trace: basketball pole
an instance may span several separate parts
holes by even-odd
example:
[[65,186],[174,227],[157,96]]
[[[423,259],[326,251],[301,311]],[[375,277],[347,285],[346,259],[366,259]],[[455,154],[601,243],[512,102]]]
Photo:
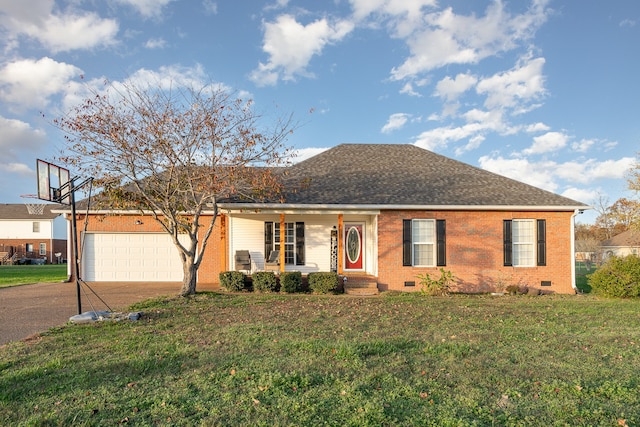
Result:
[[76,214],[75,191],[74,178],[69,181],[70,202],[72,214],[72,221],[71,225],[73,238],[74,264],[75,280],[77,296],[77,300],[78,314],[82,314],[81,292],[79,274],[79,262],[78,247],[77,224]]
[[[76,208],[75,193],[76,189],[83,187],[93,179],[89,178],[84,181],[78,186],[74,185],[77,178],[71,178],[68,183],[68,192],[72,218],[71,221],[72,237],[72,241],[74,257],[74,273],[76,286],[78,314],[82,314],[81,291],[79,265],[79,257],[78,244],[77,227]],[[58,197],[61,201],[67,195]]]

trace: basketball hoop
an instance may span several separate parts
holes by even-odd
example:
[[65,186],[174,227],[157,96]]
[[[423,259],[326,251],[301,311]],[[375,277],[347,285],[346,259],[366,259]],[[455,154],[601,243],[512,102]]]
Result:
[[24,203],[27,208],[28,213],[31,215],[43,215],[46,204],[35,202],[38,200],[38,196],[33,194],[26,194],[19,196],[25,200]]

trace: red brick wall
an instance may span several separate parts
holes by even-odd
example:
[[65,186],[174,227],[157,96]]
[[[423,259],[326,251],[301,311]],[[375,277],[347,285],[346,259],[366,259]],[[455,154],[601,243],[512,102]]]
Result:
[[[493,292],[497,283],[520,285],[558,293],[574,293],[571,282],[571,268],[574,261],[571,252],[571,237],[570,232],[572,212],[568,212],[436,211],[382,211],[378,219],[378,282],[381,290],[416,291],[420,289],[418,274],[433,273],[438,277],[440,267],[424,268],[402,266],[402,219],[446,219],[446,249],[447,253],[445,270],[451,271],[456,278],[454,291],[473,292]],[[546,237],[547,265],[539,267],[503,267],[503,219],[546,219]],[[416,287],[404,287],[404,281],[416,281]],[[541,281],[551,281],[551,286],[541,287]]]
[[[164,232],[160,224],[150,216],[132,215],[115,215],[89,215],[89,219],[87,223],[86,232]],[[220,242],[220,218],[217,218],[213,231],[208,241],[203,260],[198,271],[198,284],[219,284],[219,273],[225,269],[221,265]],[[213,217],[209,215],[200,217],[201,226],[201,230],[199,234],[199,243],[201,243],[205,233]],[[85,226],[85,215],[79,214],[77,223],[79,239],[79,245],[81,242],[81,234],[84,230]],[[139,220],[142,224],[135,224]]]
[[[0,240],[0,252],[7,252],[12,253],[17,252],[19,258],[36,258],[40,259],[46,256],[46,263],[57,263],[57,260],[54,254],[58,251],[62,253],[61,259],[67,259],[67,241],[60,239],[41,239],[31,238],[29,239],[4,239]],[[46,255],[40,255],[39,250],[39,243],[46,243]],[[26,252],[26,243],[33,244],[33,251],[29,252]]]

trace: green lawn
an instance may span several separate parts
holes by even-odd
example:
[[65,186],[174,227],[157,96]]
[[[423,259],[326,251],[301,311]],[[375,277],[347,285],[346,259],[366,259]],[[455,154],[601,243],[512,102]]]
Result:
[[52,282],[59,282],[67,278],[67,264],[58,264],[56,265],[4,265],[0,266],[0,288],[3,287],[25,284]]
[[477,296],[425,297],[415,294],[386,294],[376,297],[204,293],[188,299],[175,298],[159,299],[135,306],[146,313],[141,321],[68,326],[51,330],[39,340],[12,343],[0,349],[0,425],[129,425],[332,426],[463,426],[640,425],[640,300],[604,300],[591,296]]
[[584,262],[576,262],[576,285],[579,291],[586,293],[590,293],[592,289],[588,282],[588,276],[596,271],[596,267],[593,262],[588,269]]

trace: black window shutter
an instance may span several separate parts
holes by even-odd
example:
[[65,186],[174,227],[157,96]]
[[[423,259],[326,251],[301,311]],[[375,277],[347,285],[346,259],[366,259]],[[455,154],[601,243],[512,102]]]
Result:
[[546,266],[546,220],[542,219],[538,219],[537,222],[537,266]]
[[436,220],[436,229],[437,251],[437,266],[446,266],[446,220]]
[[296,265],[305,265],[305,249],[304,222],[296,222],[295,227],[296,228],[295,233],[296,257]]
[[504,266],[512,266],[513,262],[512,261],[512,220],[503,220],[503,233],[504,255]]
[[412,266],[412,220],[408,219],[409,220],[403,220],[403,266]]
[[273,222],[265,222],[264,239],[265,244],[264,255],[266,261],[268,259],[273,249]]

